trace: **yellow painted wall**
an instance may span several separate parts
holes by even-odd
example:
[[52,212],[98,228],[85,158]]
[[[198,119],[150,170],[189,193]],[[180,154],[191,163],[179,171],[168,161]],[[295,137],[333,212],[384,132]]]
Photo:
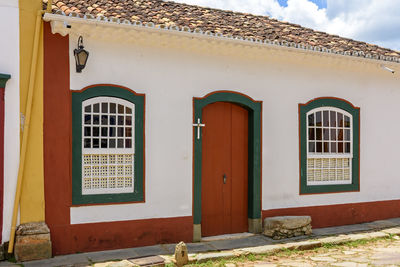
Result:
[[[45,221],[44,185],[43,142],[43,23],[41,23],[41,28],[39,46],[39,50],[35,82],[31,117],[30,130],[28,140],[27,151],[21,196],[20,209],[20,223],[40,221]],[[42,0],[19,0],[20,14],[20,108],[21,114],[26,115],[26,106],[28,91],[32,58],[36,18],[39,10],[42,10]]]

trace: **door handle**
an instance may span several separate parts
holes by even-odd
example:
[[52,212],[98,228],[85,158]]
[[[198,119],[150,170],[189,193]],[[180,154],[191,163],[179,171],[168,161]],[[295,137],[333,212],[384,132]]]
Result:
[[226,174],[223,174],[223,183],[226,184],[227,177]]

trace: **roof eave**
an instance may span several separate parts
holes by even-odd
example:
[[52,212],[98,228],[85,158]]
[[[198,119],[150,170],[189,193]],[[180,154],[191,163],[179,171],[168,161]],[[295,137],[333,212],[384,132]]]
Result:
[[289,50],[294,52],[318,54],[326,56],[339,57],[343,59],[360,61],[361,60],[365,62],[394,65],[398,66],[400,62],[400,58],[389,56],[366,54],[362,52],[355,52],[351,53],[323,48],[316,46],[307,45],[285,42],[266,40],[261,40],[249,38],[245,39],[238,37],[225,36],[221,34],[215,34],[211,32],[204,32],[199,29],[191,31],[189,27],[179,27],[175,26],[169,27],[157,27],[152,23],[144,24],[140,22],[136,22],[132,23],[127,20],[121,21],[116,18],[107,18],[103,16],[95,17],[88,15],[81,17],[76,13],[71,12],[68,16],[62,12],[58,12],[55,14],[49,13],[45,13],[43,17],[43,21],[51,22],[52,34],[58,33],[65,36],[74,31],[71,26],[73,24],[83,24],[95,26],[119,28],[120,29],[141,31],[153,33],[159,33],[190,37],[214,41],[219,41],[249,46],[254,46],[268,48]]

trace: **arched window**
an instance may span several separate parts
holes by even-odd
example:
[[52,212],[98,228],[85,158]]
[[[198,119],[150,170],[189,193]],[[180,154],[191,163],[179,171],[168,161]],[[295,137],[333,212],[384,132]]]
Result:
[[137,94],[127,88],[105,85],[98,85],[76,92],[72,92],[72,205],[144,201],[144,111],[145,95]]
[[135,154],[134,147],[134,138],[135,122],[134,118],[135,108],[134,104],[123,99],[112,97],[95,97],[82,102],[82,119],[84,123],[82,125],[82,194],[107,194],[133,192],[134,179],[133,172]]
[[342,184],[351,184],[351,169],[352,149],[352,115],[341,109],[333,107],[320,107],[307,112],[307,142],[308,146],[307,153],[307,185]]
[[299,104],[300,157],[300,193],[321,193],[334,192],[355,191],[359,190],[359,108],[355,107],[345,100],[334,98],[319,98],[311,101],[306,104]]

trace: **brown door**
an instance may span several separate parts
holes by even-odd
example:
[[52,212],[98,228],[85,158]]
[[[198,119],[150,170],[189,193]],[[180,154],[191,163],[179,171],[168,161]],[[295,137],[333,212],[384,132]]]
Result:
[[218,102],[206,106],[203,110],[203,122],[205,126],[202,130],[202,215],[202,236],[210,236],[231,233],[248,232],[248,221],[247,217],[248,205],[248,111],[240,106],[234,104],[223,102]]

